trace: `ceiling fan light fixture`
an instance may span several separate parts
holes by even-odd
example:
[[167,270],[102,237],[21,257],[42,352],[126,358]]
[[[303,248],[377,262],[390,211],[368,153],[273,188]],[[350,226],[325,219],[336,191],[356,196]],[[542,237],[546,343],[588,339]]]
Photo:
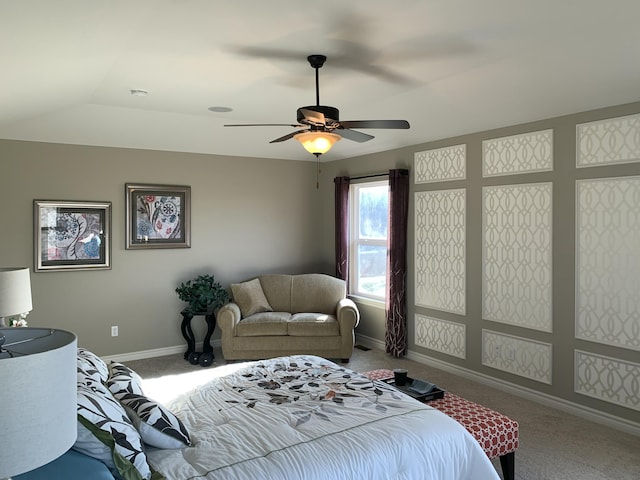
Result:
[[310,153],[317,156],[328,152],[332,148],[335,143],[341,139],[341,136],[330,132],[311,131],[295,134],[294,138],[300,142],[305,149]]

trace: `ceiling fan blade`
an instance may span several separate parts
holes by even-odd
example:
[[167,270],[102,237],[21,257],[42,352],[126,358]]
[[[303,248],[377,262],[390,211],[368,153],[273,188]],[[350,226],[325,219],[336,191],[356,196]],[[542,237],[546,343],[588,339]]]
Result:
[[258,126],[287,126],[297,128],[303,127],[303,125],[297,124],[225,124],[224,127],[240,127],[249,126],[253,127]]
[[299,61],[305,58],[307,54],[303,52],[299,52],[294,50],[264,47],[246,46],[237,46],[235,47],[231,47],[232,51],[246,56],[262,58],[272,58],[277,59]]
[[275,139],[269,142],[270,143],[275,143],[282,142],[288,140],[292,138],[296,135],[302,132],[303,131],[295,131],[281,137]]
[[368,141],[376,137],[365,133],[364,133],[353,130],[348,129],[339,128],[331,131],[337,134],[344,138],[361,143]]
[[340,125],[345,128],[364,128],[387,129],[409,129],[410,125],[408,121],[404,120],[359,120],[355,121],[341,121]]
[[[291,139],[304,132],[319,132],[334,133],[349,140],[361,143],[374,139],[373,135],[360,132],[352,129],[368,128],[379,129],[406,129],[410,128],[409,122],[405,120],[357,120],[340,122],[338,109],[334,107],[320,104],[319,85],[319,70],[328,58],[324,55],[320,54],[313,54],[306,57],[310,65],[315,70],[316,84],[316,105],[297,108],[297,124],[226,124],[225,127],[270,126],[287,126],[299,129],[269,142],[270,143],[278,143]],[[240,52],[249,55],[263,54],[267,52],[273,56],[283,58],[291,58],[291,52],[280,50],[246,48]],[[371,64],[366,66],[371,69]]]

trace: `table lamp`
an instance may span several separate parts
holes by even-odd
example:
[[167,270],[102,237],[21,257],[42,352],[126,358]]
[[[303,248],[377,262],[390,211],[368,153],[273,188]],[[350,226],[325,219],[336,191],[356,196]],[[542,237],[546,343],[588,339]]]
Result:
[[[47,328],[0,328],[0,478],[6,478],[32,470],[46,464],[62,455],[74,444],[77,434],[77,341],[75,333]],[[0,269],[0,314],[5,317],[31,311],[31,300],[28,269],[4,269]],[[22,273],[15,272],[26,270],[26,276]]]
[[10,268],[0,268],[0,327],[8,326],[5,321],[5,318],[17,315],[25,315],[32,310],[32,305],[30,281],[29,269],[21,267],[12,267]]

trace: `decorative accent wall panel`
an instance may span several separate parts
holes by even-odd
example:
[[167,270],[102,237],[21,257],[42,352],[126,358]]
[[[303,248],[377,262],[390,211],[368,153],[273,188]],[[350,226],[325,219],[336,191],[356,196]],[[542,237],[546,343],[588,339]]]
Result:
[[423,192],[415,192],[415,252],[416,286],[415,297],[416,305],[464,315],[466,310],[466,189]]
[[552,332],[552,183],[483,187],[483,319],[549,332]]
[[494,368],[544,383],[552,384],[552,344],[539,342],[483,329],[482,334],[483,347],[482,358],[482,364]]
[[416,345],[464,359],[466,358],[466,325],[416,314],[415,317],[415,341]]
[[629,408],[640,412],[640,364],[575,350],[575,392]]
[[576,244],[576,337],[587,340],[640,351],[640,176],[577,181]]
[[578,167],[587,167],[600,165],[635,162],[640,161],[640,114],[591,122],[577,125],[576,130],[577,146],[576,163]]
[[553,170],[553,129],[504,137],[483,141],[483,173],[484,177],[537,172]]
[[414,159],[415,183],[426,183],[442,181],[458,180],[466,178],[466,144],[453,146],[414,153]]

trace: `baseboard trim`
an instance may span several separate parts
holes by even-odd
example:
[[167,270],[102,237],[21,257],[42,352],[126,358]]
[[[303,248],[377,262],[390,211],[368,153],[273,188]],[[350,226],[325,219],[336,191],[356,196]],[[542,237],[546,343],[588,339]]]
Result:
[[[636,436],[640,436],[640,424],[635,422],[566,400],[506,381],[499,379],[422,354],[410,351],[406,354],[408,359],[430,366],[497,389],[580,417]],[[356,335],[357,342],[368,347],[384,351],[386,345],[380,340],[361,335]]]
[[[118,354],[102,357],[101,358],[106,362],[114,361],[121,362],[132,361],[182,353],[186,352],[186,345],[183,344],[174,346],[126,353]],[[221,347],[221,340],[213,340],[209,343],[214,347]],[[203,342],[196,343],[196,351],[202,351]]]

